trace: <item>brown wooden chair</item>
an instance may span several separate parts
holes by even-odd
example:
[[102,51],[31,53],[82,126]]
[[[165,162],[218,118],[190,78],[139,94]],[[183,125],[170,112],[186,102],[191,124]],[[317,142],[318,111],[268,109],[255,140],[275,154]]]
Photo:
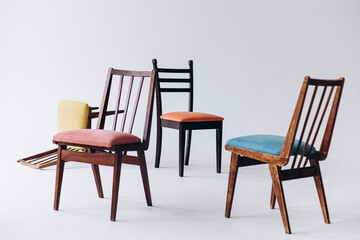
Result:
[[[238,168],[241,167],[267,163],[269,168],[272,179],[272,187],[270,208],[274,208],[276,198],[277,200],[286,233],[291,233],[287,210],[284,195],[282,183],[284,181],[308,177],[313,177],[315,182],[325,222],[330,224],[330,220],[325,195],[320,169],[319,161],[325,160],[328,154],[341,96],[344,83],[344,77],[337,80],[327,80],[313,79],[309,77],[305,77],[295,109],[286,137],[271,135],[254,135],[241,137],[228,140],[226,144],[225,149],[231,152],[231,158],[229,178],[225,217],[229,218],[233,199]],[[327,120],[326,125],[321,125]],[[307,99],[307,95],[312,96]],[[314,147],[319,145],[319,149]],[[332,103],[331,107],[328,106]]]
[[[221,156],[222,134],[222,126],[223,118],[218,116],[206,113],[193,112],[193,61],[189,60],[189,69],[181,69],[159,68],[157,66],[157,60],[153,58],[153,68],[156,72],[156,94],[157,102],[156,100],[157,108],[157,139],[156,150],[155,167],[159,169],[161,152],[162,136],[162,127],[165,127],[179,130],[179,176],[183,178],[184,172],[184,164],[189,165],[189,160],[191,140],[192,130],[207,129],[216,129],[216,152],[217,172],[221,173]],[[162,112],[162,102],[161,93],[180,93],[182,92],[189,93],[189,103],[188,112],[171,112],[164,114]],[[188,84],[188,87],[161,87],[162,82],[163,83],[177,84],[182,83]],[[184,154],[185,146],[185,133],[187,130],[187,135],[186,156]],[[183,76],[180,79],[179,76]],[[185,163],[184,161],[184,157],[185,156]]]
[[[148,149],[150,133],[153,103],[155,83],[155,71],[129,71],[110,68],[108,74],[96,129],[87,129],[73,130],[59,133],[54,136],[53,142],[58,144],[58,153],[55,190],[54,209],[58,211],[64,166],[65,162],[70,161],[90,163],[97,168],[94,173],[98,190],[101,189],[100,173],[97,165],[114,166],[111,209],[111,220],[115,222],[118,198],[118,194],[120,178],[120,172],[122,163],[139,165],[140,167],[146,199],[148,206],[152,205],[150,190],[146,165],[144,151]],[[115,113],[111,130],[104,130],[107,111],[111,93],[117,93],[114,104],[115,108]],[[140,122],[144,120],[145,124],[140,124],[143,129],[140,133],[141,139],[132,133],[135,122],[139,126],[139,115],[137,113],[140,109],[144,111],[143,118]],[[65,148],[69,145],[87,148],[87,152],[82,152],[70,151]],[[121,122],[120,129],[117,128],[118,115],[119,109],[123,106],[124,111]],[[119,83],[117,91],[111,91],[113,85],[115,89],[115,81]],[[131,156],[127,154],[132,151],[137,152],[137,156]],[[142,89],[149,88],[148,94]],[[128,88],[127,95],[124,88]],[[125,127],[129,130],[125,133]],[[129,114],[131,110],[131,116],[127,117]]]

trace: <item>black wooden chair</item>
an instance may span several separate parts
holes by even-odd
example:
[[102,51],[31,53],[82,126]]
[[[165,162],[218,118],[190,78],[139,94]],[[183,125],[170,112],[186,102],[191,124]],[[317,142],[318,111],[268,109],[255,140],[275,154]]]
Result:
[[[231,152],[231,159],[225,216],[229,219],[233,199],[238,168],[248,166],[260,164],[268,164],[272,180],[272,186],[270,207],[274,208],[276,198],[277,200],[286,234],[291,234],[290,226],[282,183],[284,181],[308,177],[313,177],[315,182],[316,187],[322,210],[325,223],[330,223],[330,219],[327,206],[319,162],[327,158],[343,87],[344,83],[344,78],[333,80],[327,80],[313,79],[309,77],[305,77],[289,128],[286,136],[268,135],[253,135],[234,138],[227,141],[225,149]],[[323,128],[322,122],[326,124]],[[306,97],[311,94],[310,98]]]
[[[148,206],[152,205],[150,190],[144,151],[148,150],[152,115],[155,81],[155,71],[133,71],[121,70],[110,68],[108,74],[96,129],[84,129],[67,131],[56,134],[53,138],[53,142],[58,144],[58,151],[54,205],[54,209],[58,211],[59,205],[62,180],[65,162],[71,161],[89,163],[96,167],[97,171],[94,172],[99,197],[103,197],[100,193],[101,188],[100,173],[98,169],[98,165],[112,166],[114,168],[111,207],[111,220],[115,222],[117,206],[121,167],[122,163],[139,165]],[[111,130],[104,130],[106,117],[111,93],[117,93],[114,103],[115,109],[115,113]],[[87,150],[83,152],[71,151],[67,149],[67,145],[83,147]],[[120,106],[124,111],[121,121],[120,129],[117,128],[118,113],[121,111]],[[134,122],[140,131],[137,137],[133,132]],[[136,152],[138,156],[131,156],[128,152]],[[138,110],[143,110],[143,115],[137,114]],[[117,88],[117,91],[111,91],[112,87]],[[148,88],[148,95],[143,89]],[[127,93],[122,90],[127,87]],[[118,81],[119,86],[115,86]],[[136,95],[132,94],[136,91]]]
[[[156,152],[155,167],[159,169],[161,152],[162,136],[162,127],[165,127],[179,130],[179,176],[182,177],[184,173],[184,164],[189,165],[189,160],[192,130],[207,129],[216,129],[216,146],[217,172],[221,173],[221,156],[222,134],[222,128],[223,118],[218,116],[206,113],[193,112],[193,61],[189,60],[189,69],[181,69],[159,68],[157,66],[157,60],[153,58],[153,68],[156,72],[156,95],[157,99],[156,103],[157,107],[157,139]],[[189,108],[188,112],[171,112],[163,114],[162,111],[162,102],[161,93],[189,93]],[[161,83],[184,83],[189,85],[186,87],[162,87]],[[184,163],[185,137],[185,133],[187,130],[187,139],[185,161]],[[182,78],[178,78],[181,74]]]

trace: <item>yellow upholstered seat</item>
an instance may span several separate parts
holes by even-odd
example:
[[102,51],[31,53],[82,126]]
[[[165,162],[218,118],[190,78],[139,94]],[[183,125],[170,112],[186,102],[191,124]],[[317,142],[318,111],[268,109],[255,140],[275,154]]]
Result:
[[62,132],[70,130],[80,129],[84,129],[87,128],[88,120],[89,108],[88,104],[76,101],[60,101],[58,105],[58,132]]

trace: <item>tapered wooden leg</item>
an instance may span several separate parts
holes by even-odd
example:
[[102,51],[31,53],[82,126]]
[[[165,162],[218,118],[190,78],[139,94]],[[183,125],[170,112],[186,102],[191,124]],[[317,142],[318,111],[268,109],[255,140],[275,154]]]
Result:
[[182,127],[180,127],[179,132],[179,176],[182,177],[183,177],[184,173],[184,155],[185,137],[185,130],[182,129]]
[[229,174],[228,188],[227,195],[226,206],[225,213],[225,217],[228,218],[230,217],[233,200],[234,193],[238,170],[238,163],[239,159],[237,154],[233,153],[232,152],[231,158]]
[[320,167],[318,162],[314,160],[310,160],[311,165],[313,166],[317,166],[318,171],[318,175],[313,177],[315,178],[314,179],[318,195],[322,211],[325,223],[330,224],[330,219],[327,204],[324,188],[321,174]]
[[275,207],[276,198],[273,186],[272,185],[271,191],[270,206],[271,209],[274,209]]
[[155,164],[155,168],[159,168],[160,162],[161,153],[162,139],[162,129],[161,124],[158,120],[157,129],[157,136],[156,149]]
[[97,190],[99,198],[103,198],[104,197],[103,192],[101,180],[99,168],[99,166],[94,164],[91,164],[94,177]]
[[148,206],[152,206],[152,202],[150,189],[148,175],[144,151],[138,151],[139,164],[142,178],[145,195],[147,203]]
[[115,221],[116,220],[116,216],[118,199],[119,185],[120,181],[120,177],[122,158],[122,153],[120,152],[116,152],[115,155],[114,165],[113,182],[112,194],[111,211],[111,221]]
[[221,173],[221,161],[222,145],[222,122],[221,125],[217,130],[216,128],[216,151],[217,167],[217,173]]
[[269,168],[272,179],[273,187],[279,207],[283,223],[285,230],[286,233],[289,234],[291,233],[290,225],[288,217],[287,209],[284,195],[282,183],[280,179],[280,167],[279,167],[275,165],[269,164]]
[[66,147],[58,146],[57,166],[56,171],[56,180],[55,187],[54,206],[54,210],[58,210],[59,208],[59,204],[61,191],[63,174],[64,170],[65,161],[61,160],[62,150]]
[[187,137],[186,150],[185,161],[185,165],[189,165],[190,148],[191,144],[192,130],[188,130],[187,133],[188,131]]

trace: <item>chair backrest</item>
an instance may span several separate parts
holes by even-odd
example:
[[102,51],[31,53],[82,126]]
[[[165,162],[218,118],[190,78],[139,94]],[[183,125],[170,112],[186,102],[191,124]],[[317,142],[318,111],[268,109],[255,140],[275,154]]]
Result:
[[[188,61],[189,67],[188,69],[182,69],[162,68],[158,68],[156,59],[151,60],[153,64],[153,68],[156,72],[156,82],[157,114],[158,116],[162,115],[162,102],[161,93],[180,93],[182,92],[189,93],[189,100],[188,111],[193,112],[193,61],[191,60]],[[162,83],[185,83],[189,85],[186,87],[175,87],[177,86],[169,87],[161,87]]]
[[[329,149],[333,132],[337,114],[342,92],[345,79],[343,78],[332,80],[313,79],[307,76],[304,80],[291,122],[280,156],[288,161],[283,163],[286,165],[289,161],[290,155],[294,155],[292,160],[291,169],[306,167],[306,166],[311,158],[322,160],[326,159]],[[305,142],[305,144],[302,148],[300,142],[297,146],[295,154],[291,154],[295,139]],[[316,147],[316,152],[311,152],[312,147]]]
[[[152,114],[154,94],[155,84],[155,71],[132,71],[109,68],[104,91],[97,124],[97,129],[104,129],[107,115],[107,111],[109,107],[110,100],[114,100],[113,105],[115,109],[111,130],[132,133],[133,133],[134,121],[139,118],[138,110],[141,109],[145,111],[144,123],[142,142],[145,146],[146,150],[148,148],[150,135]],[[147,97],[143,90],[146,84],[149,90]],[[117,116],[123,111],[122,118]],[[118,121],[121,118],[121,122],[118,126]],[[139,105],[140,102],[144,104]],[[110,95],[115,97],[110,97]],[[116,86],[117,81],[118,85]]]

